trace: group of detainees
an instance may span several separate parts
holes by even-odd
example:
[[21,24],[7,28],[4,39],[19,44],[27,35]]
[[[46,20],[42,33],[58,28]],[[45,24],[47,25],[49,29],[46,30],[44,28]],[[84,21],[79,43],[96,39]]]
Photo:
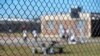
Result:
[[[70,27],[66,28],[68,29],[63,29],[65,28],[61,25],[60,27],[59,25],[59,31],[58,29],[60,39],[64,40],[69,44],[77,44],[77,38],[75,36],[74,30]],[[41,48],[42,54],[47,55],[48,54],[52,54],[56,53],[54,50],[54,46],[55,46],[57,42],[55,41],[51,41],[51,42],[48,47],[47,47],[45,43],[43,43],[41,44]],[[31,33],[32,33],[32,36],[35,40],[35,42],[38,42],[37,38],[38,40],[38,34],[36,29],[33,29]],[[27,42],[28,34],[27,29],[26,31],[25,27],[23,27],[23,41]],[[33,54],[37,53],[37,49],[33,47],[32,46],[32,50],[31,48]],[[63,48],[59,48],[58,53],[62,53],[63,52]],[[81,39],[80,37],[80,42],[83,43],[82,37]],[[82,33],[81,30],[80,33]]]

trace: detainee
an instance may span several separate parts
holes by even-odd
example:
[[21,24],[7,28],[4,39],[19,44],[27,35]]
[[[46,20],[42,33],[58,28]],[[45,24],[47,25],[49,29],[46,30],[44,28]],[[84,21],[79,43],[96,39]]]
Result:
[[64,28],[62,24],[59,25],[59,30],[58,28],[60,38],[65,38],[64,32]]
[[37,41],[38,35],[36,30],[33,30],[32,32],[33,38],[34,36],[35,41]]
[[46,49],[46,44],[44,43],[43,42],[41,46],[43,55],[47,56],[45,55],[47,55],[47,50],[46,52],[47,47]]
[[68,38],[68,44],[76,44],[77,42],[77,38],[76,40],[75,34],[72,28],[69,26],[67,30],[66,30]]
[[27,41],[27,36],[28,38],[27,34],[27,30],[23,30],[23,39],[26,43]]
[[28,35],[27,30],[25,25],[22,26],[23,34],[23,39],[26,43],[27,41],[27,39]]

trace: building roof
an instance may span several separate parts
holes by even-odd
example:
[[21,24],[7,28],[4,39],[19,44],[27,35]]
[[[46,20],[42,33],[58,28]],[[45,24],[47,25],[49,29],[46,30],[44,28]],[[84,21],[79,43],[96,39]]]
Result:
[[91,13],[91,17],[96,17],[100,18],[100,13]]
[[70,13],[65,13],[67,14],[61,14],[51,15],[47,15],[41,16],[41,20],[79,20],[77,19],[81,20],[80,19],[86,20],[90,19],[90,13],[79,13],[80,17],[81,18],[71,18]]

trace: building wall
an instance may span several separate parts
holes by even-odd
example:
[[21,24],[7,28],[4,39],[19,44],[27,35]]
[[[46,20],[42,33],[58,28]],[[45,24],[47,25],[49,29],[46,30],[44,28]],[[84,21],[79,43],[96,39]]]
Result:
[[0,21],[0,32],[9,32],[9,28],[10,30],[11,28],[12,32],[22,32],[24,30],[22,29],[23,25],[27,26],[24,28],[28,29],[26,30],[30,32],[34,29],[37,30],[38,33],[42,32],[41,31],[41,25],[39,21],[39,23],[30,21],[31,22],[26,22],[22,21],[24,22],[16,21],[17,22],[13,21],[5,21],[7,22],[3,21]]
[[[59,37],[58,31],[59,27],[59,26],[61,23],[66,30],[69,25],[74,31],[76,36],[80,36],[80,34],[76,26],[76,25],[78,21],[78,20],[82,20],[85,21],[85,26],[83,32],[86,37],[90,37],[91,35],[91,27],[90,14],[86,13],[80,13],[80,18],[75,19],[77,18],[71,18],[69,12],[68,14],[64,14],[52,15],[41,16],[41,36],[52,37]],[[49,29],[51,28],[48,26],[48,21],[54,22],[53,23],[53,27],[54,25],[53,29]]]

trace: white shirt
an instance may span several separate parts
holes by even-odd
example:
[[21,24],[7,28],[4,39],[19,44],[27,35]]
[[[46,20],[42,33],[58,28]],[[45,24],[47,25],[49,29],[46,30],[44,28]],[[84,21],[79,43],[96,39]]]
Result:
[[54,49],[52,48],[50,48],[50,53],[54,53]]
[[72,36],[70,38],[71,42],[73,40],[75,40],[75,35],[73,33]]
[[37,35],[37,34],[36,30],[33,30],[32,33],[35,38]]
[[23,37],[27,37],[27,31],[25,30],[23,30]]
[[68,29],[66,30],[67,34],[71,37],[69,38],[71,41],[76,39],[75,36],[75,34],[72,29]]

